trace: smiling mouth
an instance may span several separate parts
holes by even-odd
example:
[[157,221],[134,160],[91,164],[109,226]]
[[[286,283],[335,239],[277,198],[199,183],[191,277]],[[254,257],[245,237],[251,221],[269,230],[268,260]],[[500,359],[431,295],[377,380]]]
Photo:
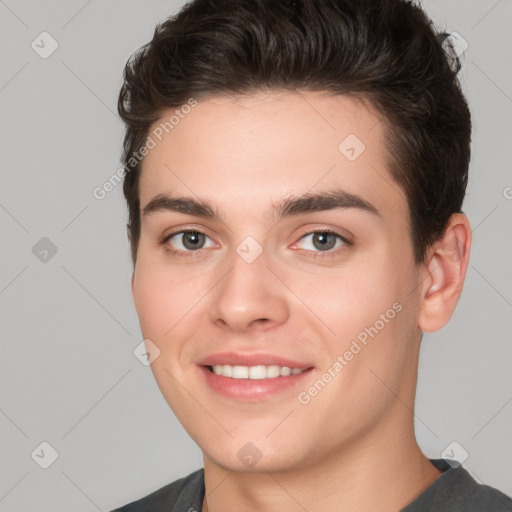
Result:
[[261,365],[249,366],[227,365],[219,365],[207,366],[209,371],[217,375],[234,379],[257,380],[291,376],[299,374],[309,369],[310,368],[291,368],[286,366],[272,365]]

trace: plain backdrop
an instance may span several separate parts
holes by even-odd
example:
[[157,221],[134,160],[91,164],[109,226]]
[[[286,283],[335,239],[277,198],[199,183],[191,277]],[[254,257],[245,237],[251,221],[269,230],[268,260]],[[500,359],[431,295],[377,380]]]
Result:
[[[156,22],[176,12],[182,1],[91,0],[54,1],[0,0],[0,140],[2,257],[0,271],[0,304],[2,312],[2,337],[0,414],[1,450],[0,512],[28,511],[77,512],[107,511],[144,495],[203,466],[202,457],[161,396],[149,369],[132,354],[142,339],[130,292],[131,265],[126,230],[127,214],[120,185],[99,201],[92,192],[118,169],[123,127],[115,111],[124,65],[130,54],[151,38]],[[422,347],[416,407],[416,432],[420,445],[427,456],[439,459],[448,446],[468,455],[464,465],[476,479],[512,495],[512,371],[512,274],[510,270],[512,194],[512,103],[511,56],[512,3],[508,0],[428,0],[423,5],[439,27],[462,36],[463,84],[474,116],[473,153],[465,209],[474,229],[474,243],[464,291],[455,315],[447,327],[437,333],[425,335]],[[40,466],[55,459],[46,470]]]

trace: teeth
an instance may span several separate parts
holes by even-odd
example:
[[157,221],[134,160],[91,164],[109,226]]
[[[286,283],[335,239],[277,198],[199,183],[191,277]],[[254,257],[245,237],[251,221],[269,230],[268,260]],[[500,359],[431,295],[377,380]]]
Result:
[[214,374],[237,379],[251,379],[253,380],[275,378],[281,376],[285,376],[296,375],[304,371],[305,369],[296,368],[292,369],[290,367],[274,365],[258,365],[249,367],[245,366],[219,365],[215,365],[212,367]]

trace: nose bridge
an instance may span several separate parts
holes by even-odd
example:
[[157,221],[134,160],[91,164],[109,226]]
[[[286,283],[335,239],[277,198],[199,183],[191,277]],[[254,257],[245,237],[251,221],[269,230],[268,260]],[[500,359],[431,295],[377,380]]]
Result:
[[289,311],[284,285],[279,281],[267,267],[271,259],[255,240],[248,237],[240,243],[231,255],[229,263],[229,270],[214,289],[212,294],[209,313],[212,322],[226,326],[242,331],[250,329],[252,325],[264,323],[269,325],[286,322]]

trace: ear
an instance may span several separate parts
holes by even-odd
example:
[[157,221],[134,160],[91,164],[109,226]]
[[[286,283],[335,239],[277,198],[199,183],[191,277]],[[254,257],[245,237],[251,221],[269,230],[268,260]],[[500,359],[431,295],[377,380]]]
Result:
[[441,329],[450,319],[460,298],[468,265],[472,238],[471,228],[467,217],[463,214],[453,214],[450,218],[446,229],[441,239],[435,242],[430,249],[421,270],[420,299],[418,326],[422,332],[432,332]]

